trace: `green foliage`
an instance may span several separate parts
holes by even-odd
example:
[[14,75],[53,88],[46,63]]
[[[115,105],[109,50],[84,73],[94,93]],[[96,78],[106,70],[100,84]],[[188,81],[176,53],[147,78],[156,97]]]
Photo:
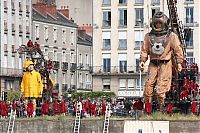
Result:
[[76,93],[72,93],[72,98],[74,99],[78,99],[80,97],[84,99],[88,98],[86,97],[90,98],[94,98],[95,99],[100,98],[104,97],[102,98],[114,97],[115,95],[115,93],[113,92],[74,92]]
[[13,101],[15,99],[20,98],[20,91],[8,91],[8,101]]

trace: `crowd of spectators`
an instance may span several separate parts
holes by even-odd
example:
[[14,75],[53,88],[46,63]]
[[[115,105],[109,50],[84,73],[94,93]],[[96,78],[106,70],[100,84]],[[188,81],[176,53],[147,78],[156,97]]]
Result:
[[[158,109],[157,108],[156,102],[150,103],[143,103],[143,99],[141,98],[136,98],[131,100],[129,99],[121,99],[113,98],[109,100],[105,100],[101,99],[95,100],[87,98],[88,99],[80,100],[65,100],[63,99],[55,100],[51,102],[36,103],[36,100],[32,99],[28,100],[20,99],[15,100],[11,102],[0,101],[0,114],[1,118],[6,118],[9,116],[9,112],[13,111],[16,112],[16,116],[19,118],[29,117],[29,118],[37,116],[42,116],[49,115],[47,116],[60,115],[67,115],[74,116],[76,115],[77,107],[78,103],[80,105],[81,115],[81,117],[96,117],[105,115],[106,111],[106,107],[109,103],[110,107],[110,110],[111,116],[123,116],[121,117],[132,116],[132,117],[141,116],[143,113],[150,114]],[[197,102],[192,101],[194,102],[189,103],[188,108],[184,108],[183,107],[183,112],[187,109],[187,111],[190,110],[193,114],[197,115],[198,111],[198,106]],[[170,102],[166,104],[165,109],[165,113],[172,113],[174,105]]]

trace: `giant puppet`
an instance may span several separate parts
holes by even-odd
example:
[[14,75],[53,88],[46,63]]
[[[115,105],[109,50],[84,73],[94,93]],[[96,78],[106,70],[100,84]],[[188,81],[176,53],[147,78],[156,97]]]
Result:
[[41,98],[42,96],[43,88],[43,84],[41,78],[41,76],[39,72],[35,71],[34,67],[34,63],[32,61],[28,60],[26,62],[25,60],[24,67],[25,71],[22,78],[21,87],[21,92],[24,98]]
[[172,53],[176,58],[178,71],[182,71],[182,63],[184,58],[183,56],[183,52],[181,46],[180,47],[181,44],[178,37],[175,33],[169,31],[169,23],[170,21],[168,17],[162,12],[158,12],[156,13],[155,13],[152,19],[151,28],[152,28],[150,32],[145,35],[144,41],[143,45],[141,49],[140,62],[140,68],[143,72],[144,68],[144,64],[148,60],[148,56],[150,61],[148,68],[147,79],[145,83],[144,97],[146,103],[152,103],[152,98],[154,94],[154,88],[156,93],[160,111],[162,112],[165,98],[166,91],[167,93],[170,89],[172,77]]

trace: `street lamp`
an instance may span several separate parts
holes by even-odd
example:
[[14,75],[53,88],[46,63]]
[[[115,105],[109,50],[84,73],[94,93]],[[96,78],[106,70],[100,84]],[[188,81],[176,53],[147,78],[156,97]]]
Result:
[[[141,44],[142,46],[141,39],[142,38],[141,33],[142,23],[141,19],[137,19],[136,22],[139,27],[139,35],[140,43],[139,41],[140,47],[140,52],[141,50]],[[139,97],[141,97],[142,85],[142,73],[140,68],[140,74],[139,72],[140,76],[139,85],[140,90],[139,93]]]

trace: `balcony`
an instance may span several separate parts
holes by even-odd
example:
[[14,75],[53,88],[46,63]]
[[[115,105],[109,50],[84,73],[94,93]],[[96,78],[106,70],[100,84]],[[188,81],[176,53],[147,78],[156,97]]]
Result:
[[63,93],[67,92],[68,88],[68,84],[62,84],[62,93]]
[[103,0],[102,5],[103,6],[111,6],[111,0]]
[[103,20],[102,24],[102,28],[111,28],[111,20]]
[[195,23],[194,24],[194,19],[190,17],[186,18],[185,19],[185,25],[186,27],[189,26],[193,27]]
[[71,72],[75,72],[77,69],[77,64],[75,63],[71,63],[70,66],[70,70]]
[[76,85],[70,85],[70,90],[75,90],[76,89]]
[[119,21],[119,27],[124,28],[128,27],[127,26],[127,20],[122,19],[120,20]]
[[135,5],[144,5],[144,0],[135,0]]
[[156,5],[160,5],[160,0],[151,0],[151,5],[154,5],[152,6]]
[[23,69],[9,68],[5,68],[1,67],[0,70],[0,76],[11,77],[22,77],[23,73]]
[[[106,67],[108,68],[101,66],[94,66],[93,69],[92,75],[135,75],[133,74],[138,75],[140,72],[139,66],[132,66],[122,67],[116,66]],[[147,66],[146,65],[144,72],[143,70],[142,74],[146,74],[147,70]]]
[[67,71],[68,69],[68,63],[66,62],[62,62],[62,69],[63,71]]
[[59,61],[53,61],[53,69],[58,70],[60,68],[60,64]]

